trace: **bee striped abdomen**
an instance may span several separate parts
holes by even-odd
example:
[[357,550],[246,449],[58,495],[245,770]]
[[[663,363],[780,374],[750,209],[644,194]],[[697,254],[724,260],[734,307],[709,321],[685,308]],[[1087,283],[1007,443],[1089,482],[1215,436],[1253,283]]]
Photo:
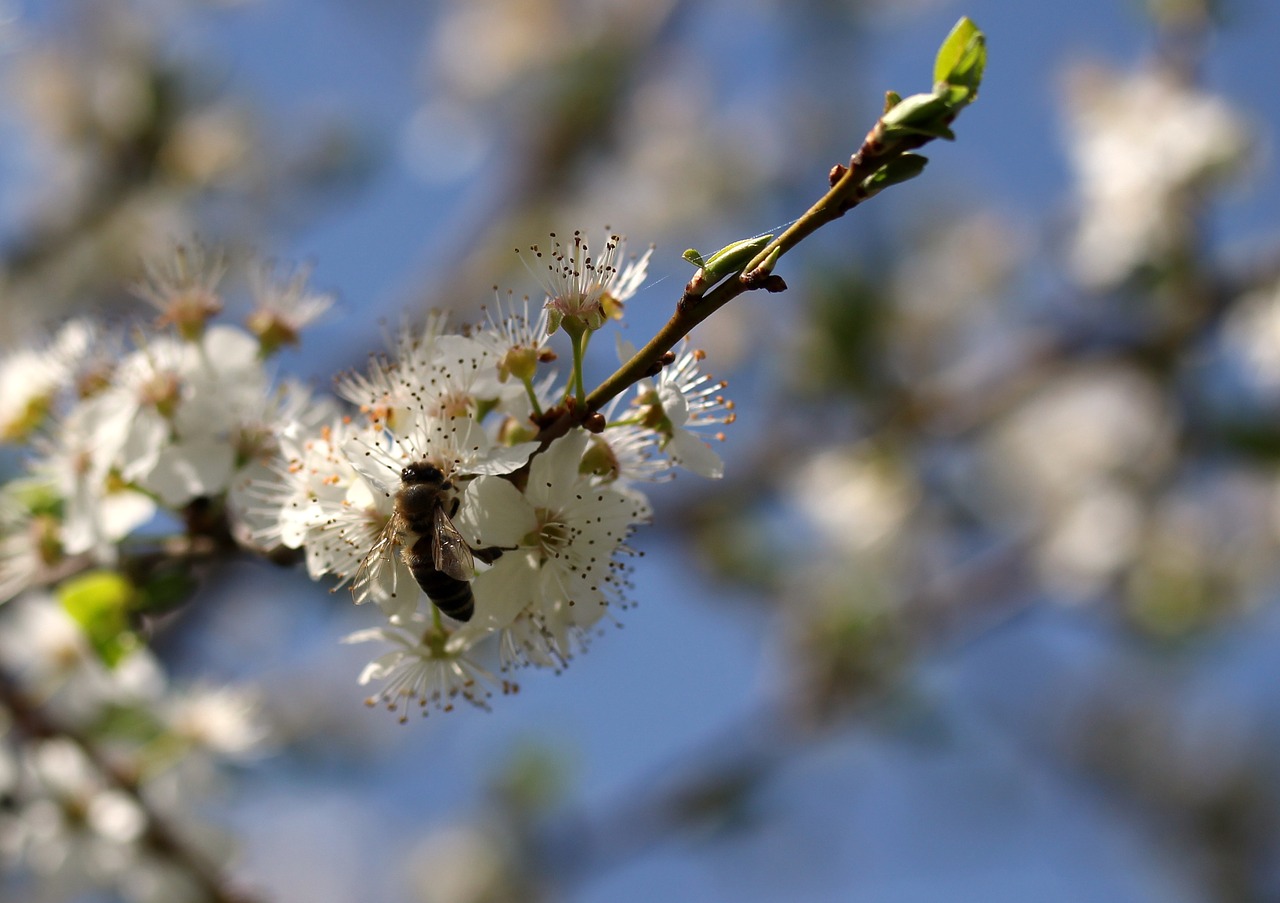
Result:
[[403,559],[416,581],[434,605],[444,614],[458,621],[468,621],[474,615],[474,597],[470,583],[451,576],[437,569],[433,563],[432,537],[428,535],[418,539],[411,548],[405,549]]

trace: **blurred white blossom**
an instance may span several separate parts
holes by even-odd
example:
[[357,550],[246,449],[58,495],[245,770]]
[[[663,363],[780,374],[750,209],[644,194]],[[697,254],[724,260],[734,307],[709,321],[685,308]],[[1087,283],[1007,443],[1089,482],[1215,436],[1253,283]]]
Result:
[[113,667],[108,667],[92,646],[81,624],[75,621],[60,604],[47,594],[31,592],[9,603],[0,614],[0,659],[32,693],[38,694],[52,711],[76,724],[89,723],[110,706],[150,703],[160,698],[167,686],[164,673],[156,659],[144,648],[136,649]]
[[1232,307],[1223,327],[1223,339],[1228,353],[1239,362],[1248,383],[1273,398],[1280,393],[1280,282],[1253,290],[1237,300]]
[[1154,68],[1123,74],[1096,67],[1079,67],[1068,78],[1068,150],[1079,179],[1079,221],[1069,255],[1076,276],[1089,287],[1104,287],[1117,283],[1145,264],[1160,263],[1189,235],[1195,192],[1236,171],[1247,157],[1252,141],[1248,123],[1224,100],[1187,85],[1172,72]]
[[824,539],[835,548],[865,552],[891,540],[902,529],[920,497],[920,491],[909,471],[889,454],[870,446],[819,452],[804,463],[794,476],[791,497],[809,520],[819,528]]
[[226,759],[246,758],[260,752],[269,734],[256,695],[243,689],[232,687],[197,686],[167,696],[161,709],[169,731],[176,737],[196,748],[209,751]]
[[488,903],[513,897],[527,891],[511,874],[511,864],[508,860],[509,842],[501,825],[473,824],[442,826],[418,842],[410,858],[412,882],[417,898],[422,903]]
[[1085,488],[1112,477],[1122,477],[1145,484],[1165,469],[1174,455],[1171,413],[1158,386],[1143,372],[1125,366],[1096,364],[1059,375],[1008,415],[991,434],[991,464],[1016,497],[1018,507],[1045,511],[1070,501]]
[[276,274],[272,266],[265,264],[250,270],[250,279],[255,305],[246,322],[249,329],[258,339],[264,354],[269,354],[282,345],[293,345],[298,343],[302,329],[314,322],[333,306],[333,296],[309,290],[310,267],[299,267],[286,277]]

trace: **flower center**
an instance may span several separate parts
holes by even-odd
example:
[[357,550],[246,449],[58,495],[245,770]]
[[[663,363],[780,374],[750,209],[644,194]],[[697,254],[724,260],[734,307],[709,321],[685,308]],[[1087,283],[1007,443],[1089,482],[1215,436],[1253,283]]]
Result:
[[536,546],[544,557],[555,557],[572,543],[572,531],[559,517],[558,513],[542,508],[535,510],[538,526],[531,537],[532,544]]
[[163,418],[171,419],[175,413],[181,394],[181,384],[178,376],[171,372],[158,372],[142,383],[138,391],[139,400],[143,405],[152,405]]

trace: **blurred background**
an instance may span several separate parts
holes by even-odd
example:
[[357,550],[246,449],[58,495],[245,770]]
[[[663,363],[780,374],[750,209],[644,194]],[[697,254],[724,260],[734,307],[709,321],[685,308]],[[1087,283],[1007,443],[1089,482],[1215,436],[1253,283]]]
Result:
[[[319,387],[382,347],[387,324],[443,306],[473,319],[494,290],[535,291],[511,249],[577,228],[626,232],[634,249],[657,243],[649,283],[629,305],[624,338],[640,345],[664,322],[691,271],[679,254],[779,228],[806,210],[876,120],[885,91],[928,91],[934,50],[961,14],[987,32],[990,61],[979,101],[957,122],[958,142],[931,144],[929,170],[820,232],[783,260],[786,294],[741,297],[693,334],[740,415],[721,446],[728,475],[716,483],[688,474],[654,489],[655,523],[637,534],[634,601],[563,674],[523,673],[518,697],[405,724],[364,706],[355,678],[368,654],[337,641],[371,619],[300,572],[245,558],[225,562],[154,636],[154,651],[174,680],[256,687],[270,751],[209,776],[198,801],[177,789],[252,900],[453,903],[520,901],[1263,901],[1280,899],[1280,494],[1280,186],[1271,155],[1280,120],[1273,79],[1280,9],[1264,0],[1085,0],[1079,3],[598,0],[226,0],[10,1],[0,8],[0,340],[18,349],[76,312],[128,323],[141,261],[192,235],[233,255],[306,262],[339,304],[278,367]],[[149,900],[143,890],[107,880],[58,884],[18,858],[0,882],[6,900]],[[593,366],[607,376],[613,348],[600,341]]]

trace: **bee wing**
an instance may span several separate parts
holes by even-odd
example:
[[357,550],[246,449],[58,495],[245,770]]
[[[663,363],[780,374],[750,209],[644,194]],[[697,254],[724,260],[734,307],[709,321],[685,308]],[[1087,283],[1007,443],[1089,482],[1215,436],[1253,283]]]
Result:
[[433,518],[434,537],[433,550],[433,564],[436,569],[456,579],[466,581],[474,577],[474,561],[471,549],[454,525],[443,507],[436,507]]
[[358,567],[351,585],[352,598],[358,605],[368,601],[371,596],[380,599],[395,595],[395,550],[401,543],[405,525],[402,517],[394,512],[371,546]]

